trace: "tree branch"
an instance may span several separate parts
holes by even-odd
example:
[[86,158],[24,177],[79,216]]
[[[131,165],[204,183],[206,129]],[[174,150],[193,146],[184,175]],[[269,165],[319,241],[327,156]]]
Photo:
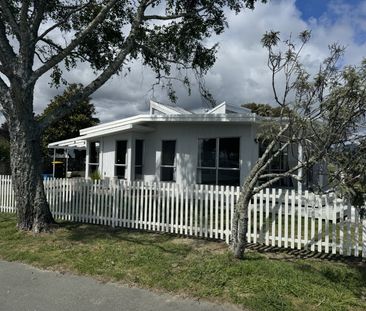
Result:
[[21,32],[14,16],[11,11],[11,10],[9,6],[9,1],[1,0],[0,1],[1,9],[3,13],[3,18],[4,18],[6,22],[8,22],[18,40],[20,41]]
[[74,14],[84,9],[90,5],[91,3],[90,1],[84,5],[76,7],[72,11],[68,13],[64,19],[57,23],[53,25],[47,29],[40,35],[36,38],[36,41],[42,40],[48,34],[65,23],[68,22],[69,18]]
[[0,58],[2,63],[4,67],[7,67],[15,61],[16,57],[15,53],[12,47],[11,46],[6,34],[6,29],[5,25],[1,19],[0,20]]
[[89,33],[90,33],[101,23],[102,23],[105,17],[109,12],[114,5],[116,4],[117,0],[110,0],[101,10],[95,18],[90,22],[88,26],[75,37],[70,43],[70,44],[57,54],[50,59],[42,66],[36,70],[34,72],[31,79],[30,78],[30,83],[33,83],[41,76],[46,72],[59,63],[73,51]]
[[[166,15],[145,15],[143,16],[143,20],[162,20],[164,21],[177,19],[185,17],[192,15],[192,13],[180,13],[182,14]],[[206,9],[203,7],[200,8],[193,11],[197,13],[198,13]]]
[[58,120],[70,112],[71,112],[79,101],[91,95],[95,91],[103,85],[112,75],[118,71],[123,64],[127,57],[132,51],[136,47],[135,38],[136,32],[143,22],[143,14],[146,8],[147,0],[142,0],[133,21],[131,29],[129,34],[125,41],[124,45],[118,55],[98,77],[77,93],[66,102],[62,105],[53,111],[53,113],[48,114],[46,118],[42,120],[39,124],[41,131],[45,129],[48,125]]

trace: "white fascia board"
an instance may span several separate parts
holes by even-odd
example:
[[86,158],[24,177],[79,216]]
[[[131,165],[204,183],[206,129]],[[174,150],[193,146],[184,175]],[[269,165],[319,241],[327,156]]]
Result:
[[91,127],[83,129],[80,130],[80,135],[87,135],[92,133],[114,128],[119,127],[124,125],[133,124],[149,121],[152,117],[149,115],[139,115],[135,116],[110,122]]
[[210,115],[204,114],[197,115],[191,114],[193,115],[179,115],[161,116],[157,115],[151,117],[151,122],[179,122],[177,123],[193,122],[197,123],[198,122],[204,123],[208,122],[221,123],[233,122],[240,123],[251,123],[259,121],[256,115],[240,114],[208,114]]
[[135,124],[128,124],[122,126],[110,128],[111,129],[106,129],[91,133],[83,136],[83,138],[87,140],[93,138],[109,135],[110,135],[123,132],[129,132],[133,131],[142,132],[149,132],[154,131],[154,129],[146,126],[143,126]]
[[105,135],[105,133],[111,133],[120,131],[124,131],[131,128],[128,126],[134,125],[137,130],[136,126],[140,123],[161,122],[230,122],[243,122],[241,123],[256,122],[262,119],[254,114],[183,114],[175,115],[140,115],[116,121],[111,122],[88,128],[80,130],[81,137],[86,138],[84,137],[92,135],[94,137],[100,135]]
[[48,144],[48,148],[53,148],[55,149],[60,148],[60,149],[68,147],[69,148],[82,149],[86,148],[86,141],[82,138],[84,137],[76,137],[74,138],[73,138],[56,142],[55,142]]

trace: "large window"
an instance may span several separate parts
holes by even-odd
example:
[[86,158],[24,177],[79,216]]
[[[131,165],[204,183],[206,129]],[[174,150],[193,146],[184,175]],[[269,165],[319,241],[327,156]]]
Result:
[[237,137],[233,138],[221,138],[199,139],[198,144],[199,155],[198,156],[198,183],[205,184],[230,185],[240,185],[240,179],[239,157],[240,145],[240,138]]
[[100,142],[98,141],[94,141],[89,143],[89,176],[98,171],[99,167],[99,160],[100,146]]
[[127,160],[127,143],[126,139],[121,141],[116,141],[115,162],[115,176],[119,179],[124,179],[126,178]]
[[[289,170],[289,161],[288,163],[289,155],[289,146],[280,152],[278,156],[273,159],[266,169],[266,173],[276,174],[284,173]],[[271,187],[283,187],[292,188],[294,185],[292,179],[289,177],[283,178],[274,183]],[[266,150],[268,143],[261,141],[259,143],[259,158],[263,155]],[[279,144],[273,148],[271,154],[277,152],[281,145]],[[261,179],[259,183],[262,184],[270,179]]]
[[142,179],[143,161],[143,140],[136,140],[135,143],[135,178],[136,180],[140,180]]
[[175,157],[176,141],[174,140],[163,140],[162,143],[161,164],[161,172],[160,177],[161,181],[174,181],[176,180],[175,171]]

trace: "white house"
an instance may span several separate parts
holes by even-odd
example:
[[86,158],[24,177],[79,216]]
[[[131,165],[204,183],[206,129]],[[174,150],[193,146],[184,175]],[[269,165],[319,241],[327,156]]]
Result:
[[[176,106],[166,105],[150,101],[150,114],[139,115],[80,130],[79,137],[49,144],[49,148],[58,149],[86,149],[86,159],[85,176],[90,176],[92,172],[98,171],[102,178],[121,178],[129,180],[160,181],[174,182],[184,185],[197,183],[201,184],[237,185],[242,184],[259,155],[259,147],[256,137],[259,124],[263,119],[246,108],[239,108],[223,103],[211,110],[200,113],[194,113]],[[285,156],[285,163],[280,163],[279,167],[274,169],[280,170],[291,164],[291,157]]]

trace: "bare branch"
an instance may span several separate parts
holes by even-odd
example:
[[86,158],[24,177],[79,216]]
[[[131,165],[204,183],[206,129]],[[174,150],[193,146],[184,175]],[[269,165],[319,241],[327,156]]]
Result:
[[302,181],[302,178],[301,178],[297,175],[287,172],[283,173],[277,173],[279,174],[273,173],[265,174],[260,176],[260,179],[273,178],[283,178],[290,177],[296,179],[298,181]]

